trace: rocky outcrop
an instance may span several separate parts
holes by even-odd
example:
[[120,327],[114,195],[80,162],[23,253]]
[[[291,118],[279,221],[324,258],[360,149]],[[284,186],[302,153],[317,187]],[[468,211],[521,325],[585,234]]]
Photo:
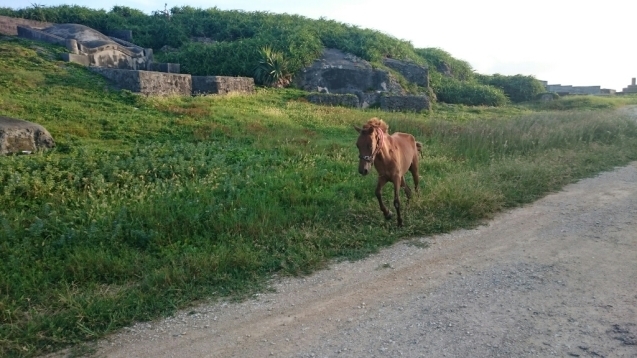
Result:
[[388,67],[396,71],[402,75],[408,81],[414,83],[419,86],[424,87],[429,87],[429,81],[428,68],[409,61],[403,61],[387,58],[383,60],[383,64]]
[[300,71],[293,80],[294,86],[310,92],[334,93],[339,94],[355,94],[359,99],[360,106],[364,108],[376,104],[381,92],[388,92],[394,94],[404,94],[405,92],[390,72],[373,68],[370,63],[353,55],[334,49],[325,49],[322,56],[310,66]]
[[[293,84],[299,88],[313,93],[306,97],[310,102],[320,104],[365,108],[376,106],[392,111],[401,110],[419,111],[429,108],[429,99],[424,95],[408,95],[395,78],[389,71],[375,68],[368,62],[351,54],[348,54],[336,49],[325,49],[321,57],[310,66],[299,72],[293,80]],[[387,59],[384,62],[386,66],[402,74],[406,79],[423,87],[428,87],[428,69],[410,62]],[[350,97],[341,96],[347,94],[356,96],[357,102]]]
[[56,145],[49,132],[42,126],[38,124],[19,119],[0,116],[0,155],[13,154],[31,153],[52,148]]

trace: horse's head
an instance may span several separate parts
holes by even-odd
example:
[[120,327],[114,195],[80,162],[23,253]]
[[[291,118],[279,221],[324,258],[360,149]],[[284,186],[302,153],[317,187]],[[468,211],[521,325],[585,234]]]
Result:
[[371,127],[367,127],[361,128],[354,126],[359,134],[356,144],[359,151],[359,173],[362,175],[368,175],[376,155],[379,151],[383,140],[376,133],[377,130],[382,132],[382,130]]

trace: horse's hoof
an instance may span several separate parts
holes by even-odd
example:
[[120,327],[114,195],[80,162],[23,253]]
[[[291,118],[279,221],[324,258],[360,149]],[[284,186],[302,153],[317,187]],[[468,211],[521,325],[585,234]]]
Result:
[[390,220],[393,216],[392,212],[388,212],[388,213],[384,215],[384,216],[386,220]]

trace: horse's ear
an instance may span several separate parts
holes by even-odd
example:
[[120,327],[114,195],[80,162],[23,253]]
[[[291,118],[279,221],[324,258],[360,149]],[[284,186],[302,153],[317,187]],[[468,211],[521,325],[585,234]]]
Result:
[[354,125],[354,129],[359,133],[361,133],[362,130],[363,129]]

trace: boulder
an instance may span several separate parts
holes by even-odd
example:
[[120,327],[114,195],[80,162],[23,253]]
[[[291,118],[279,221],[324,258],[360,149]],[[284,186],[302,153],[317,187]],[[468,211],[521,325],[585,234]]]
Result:
[[0,155],[15,154],[19,154],[23,153],[27,154],[42,150],[46,150],[54,147],[55,143],[49,132],[41,125],[23,120],[0,116]]

